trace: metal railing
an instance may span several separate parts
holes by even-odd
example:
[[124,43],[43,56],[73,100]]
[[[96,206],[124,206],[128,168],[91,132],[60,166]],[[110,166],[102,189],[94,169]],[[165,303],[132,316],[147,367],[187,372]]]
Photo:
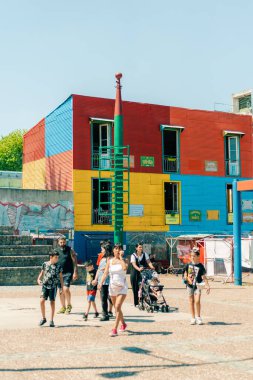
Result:
[[240,174],[240,161],[238,160],[227,160],[225,161],[226,167],[226,175],[235,176],[239,176]]
[[166,172],[178,172],[179,170],[179,157],[175,156],[170,156],[164,155],[163,158],[163,171]]
[[111,212],[108,210],[103,210],[102,212],[97,209],[94,209],[93,212],[92,218],[92,222],[93,224],[106,225],[111,225],[112,223],[112,219],[111,215],[106,215],[108,212],[108,214]]

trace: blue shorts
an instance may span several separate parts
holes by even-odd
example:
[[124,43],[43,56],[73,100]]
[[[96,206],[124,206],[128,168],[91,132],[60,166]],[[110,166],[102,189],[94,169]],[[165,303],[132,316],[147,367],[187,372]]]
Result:
[[90,302],[94,302],[96,297],[96,290],[88,290],[87,293],[87,301]]

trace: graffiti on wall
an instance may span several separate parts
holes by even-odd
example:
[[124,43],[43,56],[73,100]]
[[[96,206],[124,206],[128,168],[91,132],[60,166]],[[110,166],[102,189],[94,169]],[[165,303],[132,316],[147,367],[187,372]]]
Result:
[[0,225],[5,226],[13,226],[15,230],[24,231],[33,231],[37,229],[41,231],[45,231],[59,229],[74,229],[74,216],[73,203],[69,201],[60,201],[57,203],[23,202],[0,202]]

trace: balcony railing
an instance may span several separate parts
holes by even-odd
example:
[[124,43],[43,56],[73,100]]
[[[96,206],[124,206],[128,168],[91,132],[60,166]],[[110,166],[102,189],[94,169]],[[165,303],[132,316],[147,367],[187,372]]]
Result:
[[102,153],[102,155],[99,154],[99,151],[93,151],[92,158],[92,168],[95,169],[110,169],[111,162],[109,153]]
[[233,176],[239,176],[240,174],[240,161],[238,160],[226,160],[226,175]]
[[106,225],[110,225],[112,224],[112,220],[111,215],[106,215],[108,212],[108,214],[111,212],[107,210],[104,210],[101,212],[100,213],[98,209],[94,209],[93,211],[93,215],[92,222],[93,224]]
[[163,155],[163,171],[166,172],[178,172],[179,170],[179,158],[176,156],[169,156],[165,155],[164,157]]

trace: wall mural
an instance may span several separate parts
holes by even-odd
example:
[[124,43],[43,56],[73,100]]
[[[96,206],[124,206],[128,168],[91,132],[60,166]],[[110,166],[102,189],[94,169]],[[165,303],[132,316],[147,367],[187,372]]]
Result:
[[5,226],[12,226],[21,233],[23,231],[35,231],[39,229],[39,231],[46,231],[58,229],[74,229],[74,216],[73,203],[69,201],[59,201],[58,203],[26,202],[27,203],[19,202],[0,202],[0,225]]

